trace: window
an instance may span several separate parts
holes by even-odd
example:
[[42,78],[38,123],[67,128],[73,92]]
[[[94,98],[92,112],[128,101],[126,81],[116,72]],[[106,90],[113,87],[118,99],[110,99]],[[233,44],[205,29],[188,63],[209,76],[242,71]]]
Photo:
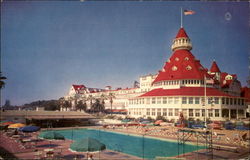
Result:
[[189,109],[189,117],[193,117],[193,109]]
[[156,98],[152,98],[152,104],[155,104],[156,102]]
[[179,97],[175,97],[174,100],[174,104],[178,104],[179,102]]
[[241,101],[239,98],[238,101],[238,105],[242,104],[240,103]]
[[219,110],[220,109],[215,109],[215,117],[220,117]]
[[238,115],[241,116],[239,117],[244,116],[244,110],[238,110]]
[[213,117],[213,110],[211,109],[209,109],[208,112],[209,117]]
[[244,99],[241,99],[241,105],[244,105]]
[[200,98],[199,97],[195,97],[195,104],[199,104],[200,102]]
[[195,115],[196,117],[200,117],[200,110],[199,109],[195,109]]
[[237,105],[237,100],[238,99],[234,98],[234,105]]
[[207,103],[210,104],[212,103],[212,97],[208,97],[207,99]]
[[155,116],[155,109],[152,109],[152,116]]
[[189,104],[193,104],[193,97],[189,97]]
[[233,103],[233,99],[231,97],[230,99],[230,105],[234,104]]
[[163,109],[163,116],[167,116],[167,109]]
[[179,109],[175,109],[175,116],[178,116],[179,114]]
[[137,109],[139,110],[138,113],[138,115],[141,115],[141,112],[142,108]]
[[205,109],[202,109],[202,117],[206,116],[205,115]]
[[223,96],[222,100],[222,104],[225,104],[225,98]]
[[146,111],[146,115],[150,115],[150,109],[147,109]]
[[167,104],[167,97],[163,97],[163,104]]
[[169,97],[168,99],[168,103],[171,104],[173,103],[173,97]]
[[146,100],[146,104],[150,104],[150,98],[147,98]]
[[142,104],[144,104],[144,98],[142,98],[141,101]]
[[226,98],[226,103],[228,106],[229,102],[229,98]]
[[182,97],[182,104],[187,104],[187,97]]
[[157,110],[157,116],[161,116],[161,109],[159,107]]
[[214,97],[214,104],[219,104],[219,98],[218,97]]
[[169,109],[169,113],[168,111],[169,115],[169,116],[173,116],[173,109]]
[[161,104],[161,98],[157,98],[157,104]]
[[188,65],[186,68],[186,70],[191,70],[192,68],[192,67]]

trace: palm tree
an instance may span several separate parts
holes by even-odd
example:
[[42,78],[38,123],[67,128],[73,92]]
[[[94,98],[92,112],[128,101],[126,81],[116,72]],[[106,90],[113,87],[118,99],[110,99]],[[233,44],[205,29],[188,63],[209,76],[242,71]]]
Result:
[[61,111],[64,106],[65,100],[65,99],[66,98],[62,97],[60,98],[59,99],[59,103],[60,109]]
[[8,79],[6,77],[2,76],[1,75],[1,71],[0,74],[0,89],[2,89],[4,87],[5,83],[3,80]]
[[83,106],[83,110],[86,111],[87,109],[87,104],[86,103],[87,99],[86,95],[81,95],[80,98],[81,102],[82,100]]
[[67,112],[68,108],[71,108],[72,106],[71,102],[68,100],[66,100],[64,104],[64,108],[65,106]]
[[112,93],[109,93],[108,97],[111,105],[111,116],[112,114],[112,108],[113,100],[115,97],[116,96]]
[[103,94],[101,94],[100,99],[101,103],[102,111],[105,110],[105,101],[107,98],[107,96]]
[[93,100],[96,99],[91,95],[89,95],[87,99],[88,100],[90,101],[90,108],[91,108],[93,104]]
[[86,103],[85,103],[81,100],[77,103],[76,107],[77,111],[79,109],[81,112],[82,110],[86,111]]

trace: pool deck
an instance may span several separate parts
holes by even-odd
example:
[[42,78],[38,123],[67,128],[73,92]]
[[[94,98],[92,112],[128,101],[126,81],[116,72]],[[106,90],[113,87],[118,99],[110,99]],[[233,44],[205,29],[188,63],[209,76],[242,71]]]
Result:
[[[44,158],[46,154],[46,149],[53,149],[54,155],[54,159],[72,159],[76,157],[79,159],[87,159],[86,153],[78,153],[72,152],[68,149],[72,141],[70,140],[55,141],[41,140],[37,141],[37,137],[40,132],[26,134],[26,139],[32,140],[25,143],[21,143],[18,138],[8,137],[5,132],[0,132],[0,146],[12,154],[19,159],[48,159]],[[231,134],[236,134],[235,131],[229,131],[218,130],[217,133],[222,136],[221,141],[217,142],[215,140],[215,144],[223,145],[226,146],[237,147],[237,153],[229,150],[217,149],[213,149],[213,158],[211,155],[207,154],[205,149],[200,150],[180,155],[176,157],[170,157],[172,158],[195,159],[236,159],[245,158],[250,156],[249,150],[249,146],[244,146],[239,143],[234,143],[234,141],[227,143],[225,139],[229,138]],[[170,128],[162,127],[143,128],[137,127],[118,127],[104,128],[101,126],[95,126],[91,127],[64,128],[53,128],[56,129],[73,129],[90,128],[94,129],[120,133],[125,134],[131,134],[139,136],[143,136],[165,140],[177,141],[176,132],[177,128],[169,127]],[[137,157],[119,152],[109,150],[105,150],[98,153],[92,153],[94,159],[113,160],[113,159],[122,160],[138,160],[143,158]],[[189,143],[195,144],[195,139],[190,139]],[[239,134],[245,134],[245,132],[237,132]],[[200,142],[201,144],[204,142]],[[39,152],[39,156],[37,155]]]

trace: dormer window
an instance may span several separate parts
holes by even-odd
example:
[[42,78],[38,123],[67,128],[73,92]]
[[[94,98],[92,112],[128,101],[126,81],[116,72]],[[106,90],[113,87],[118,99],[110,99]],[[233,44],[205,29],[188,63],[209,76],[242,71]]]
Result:
[[231,75],[227,75],[225,78],[225,80],[232,80],[232,76]]
[[192,67],[188,65],[186,68],[187,70],[191,70],[192,68]]
[[176,71],[178,68],[175,66],[173,66],[172,69],[174,71]]
[[175,61],[179,61],[179,58],[177,57],[176,56]]
[[190,59],[187,57],[185,57],[184,60],[188,61]]

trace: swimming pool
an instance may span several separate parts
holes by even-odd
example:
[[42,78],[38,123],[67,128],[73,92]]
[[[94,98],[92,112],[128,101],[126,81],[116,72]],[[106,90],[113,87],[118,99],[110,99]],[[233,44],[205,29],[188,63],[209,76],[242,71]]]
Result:
[[[88,137],[94,138],[105,144],[107,149],[108,149],[132,155],[143,158],[149,159],[153,159],[157,156],[162,157],[169,157],[176,156],[179,154],[190,152],[200,149],[204,148],[206,147],[188,144],[182,145],[178,145],[178,143],[173,141],[169,141],[152,138],[147,138],[143,136],[137,136],[117,133],[99,130],[91,129],[74,129],[72,130],[56,130],[56,132],[58,132],[65,136],[65,138],[75,140],[79,140]],[[46,132],[48,131],[43,131]]]

